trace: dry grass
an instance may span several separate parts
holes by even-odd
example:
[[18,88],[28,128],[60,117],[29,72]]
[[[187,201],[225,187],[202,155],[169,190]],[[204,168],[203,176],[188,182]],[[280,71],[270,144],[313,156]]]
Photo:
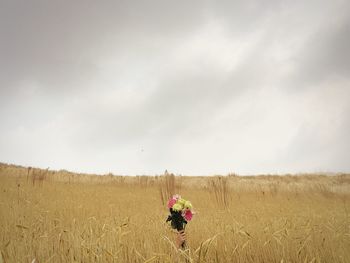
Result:
[[215,198],[216,204],[221,208],[225,208],[229,207],[229,204],[231,200],[230,192],[228,182],[229,184],[229,177],[220,176],[216,176],[208,179],[208,190],[212,193]]
[[165,205],[171,196],[172,197],[176,192],[175,174],[169,174],[166,170],[164,174],[164,175],[158,178],[157,176],[158,182],[158,187],[160,195],[160,200],[161,198],[162,205]]
[[[191,177],[181,177],[182,185],[179,193],[187,199],[191,200],[197,213],[193,221],[187,226],[187,233],[189,249],[185,251],[177,251],[174,245],[174,234],[164,222],[167,215],[167,210],[159,197],[159,186],[166,182],[164,177],[125,177],[109,175],[102,176],[73,174],[66,171],[42,171],[45,175],[40,184],[38,176],[33,180],[27,168],[0,165],[0,261],[7,262],[51,262],[305,262],[350,262],[350,175],[331,176],[307,175],[278,177],[270,176],[247,177],[233,176],[219,178]],[[178,176],[170,177],[168,196],[176,188]],[[225,180],[223,185],[210,186],[210,180]],[[223,196],[222,190],[227,193],[227,198]],[[216,195],[215,188],[219,189]]]

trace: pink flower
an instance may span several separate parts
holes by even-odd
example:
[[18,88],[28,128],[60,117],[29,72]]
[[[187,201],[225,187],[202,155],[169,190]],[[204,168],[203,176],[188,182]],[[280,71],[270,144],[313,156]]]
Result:
[[175,203],[176,203],[176,199],[173,199],[173,198],[169,200],[167,206],[169,207],[167,208],[172,208]]
[[192,214],[191,210],[186,210],[184,214],[184,219],[185,217],[186,221],[191,221],[191,220],[193,216],[193,212]]
[[181,196],[179,194],[175,194],[175,196],[174,194],[172,198],[176,200],[181,199]]

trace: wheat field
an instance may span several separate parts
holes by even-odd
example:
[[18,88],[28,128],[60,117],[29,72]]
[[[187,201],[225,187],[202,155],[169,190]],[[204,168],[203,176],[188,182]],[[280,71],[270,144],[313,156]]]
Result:
[[[142,176],[126,177],[109,174],[104,176],[76,174],[65,171],[53,171],[0,164],[0,262],[188,262],[350,262],[350,175],[343,174],[329,176],[321,175],[249,176],[245,177],[236,175],[205,177],[175,176],[168,174],[160,176]],[[165,203],[167,198],[173,191],[192,201],[196,214],[186,228],[188,249],[179,251],[175,245],[176,234],[165,222],[168,213]]]

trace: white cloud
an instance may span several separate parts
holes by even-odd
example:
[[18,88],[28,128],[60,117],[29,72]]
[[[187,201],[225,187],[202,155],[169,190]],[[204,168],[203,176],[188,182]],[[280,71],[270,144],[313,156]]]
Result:
[[0,31],[0,54],[3,58],[0,62],[0,116],[3,121],[0,132],[0,161],[36,166],[91,172],[111,172],[127,174],[160,173],[166,170],[188,174],[205,174],[235,172],[242,173],[309,172],[318,171],[350,171],[345,151],[349,148],[348,132],[350,128],[349,85],[349,10],[347,1],[325,2],[269,2],[268,6],[257,1],[227,2],[217,3],[192,1],[169,6],[162,1],[144,3],[97,1],[88,5],[84,2],[49,2],[22,3],[11,1],[2,3]]

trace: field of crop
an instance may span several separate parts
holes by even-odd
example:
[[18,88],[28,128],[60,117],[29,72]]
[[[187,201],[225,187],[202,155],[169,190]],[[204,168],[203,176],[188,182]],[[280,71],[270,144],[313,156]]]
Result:
[[[168,175],[148,177],[143,176],[127,177],[108,175],[103,176],[75,174],[64,171],[53,171],[11,166],[0,164],[0,262],[193,262],[350,262],[350,175],[337,175],[259,176],[244,177],[232,175],[221,177],[193,177]],[[168,212],[164,201],[172,192],[177,192],[192,202],[196,214],[186,228],[188,249],[178,250],[174,242],[176,234],[165,222]]]

